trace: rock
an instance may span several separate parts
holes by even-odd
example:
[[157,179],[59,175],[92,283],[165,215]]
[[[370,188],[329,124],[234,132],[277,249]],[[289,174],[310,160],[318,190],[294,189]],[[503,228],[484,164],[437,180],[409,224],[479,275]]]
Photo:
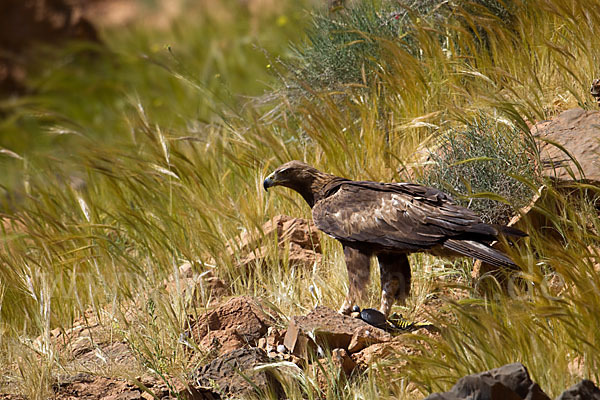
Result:
[[592,381],[584,379],[580,382],[572,386],[559,395],[556,400],[600,400],[600,390]]
[[[128,369],[138,364],[130,347],[123,341],[116,341],[107,326],[100,324],[95,315],[88,315],[75,320],[71,328],[62,329],[56,328],[50,333],[50,340],[55,351],[59,353],[69,370],[84,370],[88,372],[96,372],[109,366],[111,368]],[[42,338],[38,338],[36,341],[41,349],[43,345]]]
[[436,393],[429,396],[424,400],[465,400],[469,399],[486,400],[551,400],[540,388],[539,385],[530,379],[527,369],[519,363],[505,365],[501,367],[477,374],[469,375],[462,378],[454,385],[450,391],[443,393]]
[[292,318],[288,327],[284,340],[285,347],[292,353],[300,357],[307,358],[309,351],[316,351],[318,347],[334,349],[338,348],[347,350],[351,353],[359,351],[370,344],[388,341],[392,339],[391,334],[368,324],[361,320],[340,314],[326,307],[318,306],[306,316],[297,316]]
[[322,258],[318,230],[313,223],[300,218],[294,218],[284,215],[279,215],[264,224],[260,230],[243,234],[228,243],[227,252],[230,257],[238,256],[237,266],[245,269],[251,265],[265,263],[271,245],[265,245],[276,238],[280,261],[283,261],[286,252],[289,265],[311,267],[316,263],[320,263]]
[[221,396],[213,391],[213,390],[192,385],[185,390],[178,393],[177,399],[190,400],[217,400],[221,399]]
[[190,322],[191,330],[191,335],[197,343],[209,344],[209,347],[212,346],[212,341],[216,339],[222,345],[227,344],[227,348],[230,349],[247,345],[256,346],[259,339],[267,334],[268,329],[275,321],[262,310],[265,308],[260,305],[259,300],[248,296],[239,296],[231,299],[214,310],[207,313],[199,317],[198,320]]
[[[531,132],[539,147],[543,173],[548,176],[561,180],[572,181],[573,177],[569,174],[569,169],[575,174],[574,179],[584,179],[600,182],[600,111],[586,111],[579,108],[564,111],[552,120],[539,122],[532,127]],[[579,173],[577,167],[561,149],[547,142],[547,139],[564,147],[580,164],[584,177]]]
[[402,358],[403,356],[414,355],[415,351],[414,346],[410,346],[406,344],[403,336],[397,336],[392,341],[379,343],[369,346],[358,352],[351,355],[352,358],[361,369],[367,368],[377,362],[386,359],[394,358],[394,368],[400,368],[407,364]]
[[[552,189],[559,192],[568,199],[574,199],[578,196],[595,196],[592,190],[586,193],[576,188],[573,183],[584,178],[587,183],[600,185],[600,111],[587,111],[577,108],[563,112],[551,120],[539,122],[530,129],[540,150],[541,170],[544,175],[555,179]],[[529,205],[521,209],[518,214],[507,225],[525,230],[532,228],[544,233],[546,237],[559,241],[563,241],[564,233],[556,231],[552,222],[548,220],[548,214],[561,213],[556,204],[556,200],[543,185]],[[498,268],[476,261],[473,268],[472,277],[476,280],[487,274],[494,276],[505,288],[507,283]],[[566,149],[577,161],[581,168],[581,172],[565,153],[559,148],[547,141],[555,142]],[[478,282],[477,287],[485,291],[487,285]],[[499,248],[499,243],[494,243],[492,247]],[[590,199],[591,202],[596,202],[599,211],[597,199]],[[538,210],[547,210],[547,214]]]
[[202,339],[199,344],[203,348],[217,351],[219,355],[225,354],[231,351],[245,347],[247,343],[240,335],[235,328],[227,328],[223,330],[209,331]]
[[332,359],[333,363],[337,366],[342,370],[343,370],[346,375],[350,375],[353,372],[357,365],[357,363],[353,360],[345,349],[334,349],[332,352]]
[[[145,392],[137,386],[121,379],[115,379],[107,377],[88,374],[84,373],[74,375],[61,377],[53,386],[54,395],[52,398],[57,400],[66,399],[82,398],[92,400],[139,400],[147,398],[151,394],[153,399],[171,399],[169,387],[166,382],[153,378],[142,383],[146,386],[150,393]],[[170,383],[176,391],[186,392],[182,385]]]
[[283,391],[280,384],[275,380],[271,372],[265,369],[257,371],[255,367],[269,363],[270,359],[262,349],[254,348],[235,350],[217,358],[210,363],[196,370],[192,375],[192,384],[205,390],[211,390],[222,396],[228,396],[237,398],[256,394],[256,388],[264,392],[270,391],[279,392]]
[[222,280],[216,277],[212,269],[208,269],[201,273],[194,272],[192,264],[188,262],[184,262],[179,268],[176,278],[173,273],[165,282],[164,286],[167,292],[173,295],[179,293],[188,301],[194,299],[198,293],[202,294],[206,297],[220,298],[229,294],[229,288]]
[[90,351],[81,354],[76,357],[76,361],[80,366],[89,368],[98,367],[99,365],[124,366],[130,366],[135,364],[135,357],[127,344],[123,342],[111,343],[101,344],[92,349],[95,351]]

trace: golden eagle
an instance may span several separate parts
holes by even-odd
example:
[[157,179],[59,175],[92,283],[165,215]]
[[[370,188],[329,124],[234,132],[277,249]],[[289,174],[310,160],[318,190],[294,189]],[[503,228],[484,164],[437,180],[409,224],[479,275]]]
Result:
[[263,185],[265,189],[278,185],[293,189],[301,195],[311,208],[315,225],[322,231],[340,241],[343,247],[349,280],[349,291],[340,312],[349,313],[359,300],[363,300],[370,273],[370,258],[375,255],[379,262],[382,293],[380,311],[387,317],[394,302],[403,302],[409,294],[411,273],[407,254],[415,252],[427,252],[435,255],[448,256],[464,255],[478,259],[495,266],[515,268],[514,262],[505,255],[488,245],[500,235],[515,236],[526,236],[522,231],[509,227],[484,223],[473,211],[456,204],[450,196],[434,188],[412,183],[383,183],[368,181],[354,181],[322,172],[302,162],[292,161],[281,166],[265,179]]

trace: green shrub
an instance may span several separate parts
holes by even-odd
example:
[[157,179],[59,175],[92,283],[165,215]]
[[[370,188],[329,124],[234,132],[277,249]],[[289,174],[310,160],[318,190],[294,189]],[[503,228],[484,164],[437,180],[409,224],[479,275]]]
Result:
[[329,13],[323,11],[314,13],[312,21],[314,26],[308,30],[306,43],[292,46],[296,59],[290,67],[297,80],[313,88],[322,89],[331,89],[344,84],[370,82],[381,58],[381,47],[376,38],[394,39],[400,36],[406,25],[396,18],[398,7],[388,0],[382,2],[366,1]]
[[454,3],[437,0],[418,1],[414,0],[371,0],[352,2],[346,7],[338,7],[332,10],[316,12],[312,19],[313,27],[307,31],[307,39],[303,44],[291,46],[297,60],[288,66],[297,82],[315,89],[334,89],[346,84],[361,84],[371,85],[378,69],[385,69],[385,51],[382,40],[395,42],[405,51],[417,58],[421,52],[419,41],[414,35],[415,24],[423,23],[439,32],[439,42],[447,40],[443,26],[454,21],[480,41],[486,42],[486,27],[482,25],[491,18],[507,24],[514,19],[514,4],[493,0],[461,1]]
[[[459,203],[470,208],[479,213],[485,222],[506,224],[515,213],[514,207],[522,207],[529,203],[533,194],[529,186],[513,176],[523,177],[530,181],[538,181],[530,144],[519,130],[497,123],[492,123],[489,119],[481,118],[466,126],[464,130],[451,130],[441,137],[438,147],[430,151],[430,164],[427,168],[422,183],[444,190],[454,195]],[[507,204],[490,198],[496,196],[478,197],[478,193],[482,195],[486,193],[495,195],[507,200]]]

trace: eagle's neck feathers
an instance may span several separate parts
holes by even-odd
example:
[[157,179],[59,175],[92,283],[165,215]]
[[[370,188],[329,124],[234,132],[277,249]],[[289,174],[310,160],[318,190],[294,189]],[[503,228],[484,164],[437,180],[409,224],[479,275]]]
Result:
[[321,172],[317,170],[306,171],[306,175],[302,177],[303,179],[298,180],[291,188],[296,191],[301,195],[312,209],[316,203],[326,197],[327,189],[334,182],[345,179],[333,175]]

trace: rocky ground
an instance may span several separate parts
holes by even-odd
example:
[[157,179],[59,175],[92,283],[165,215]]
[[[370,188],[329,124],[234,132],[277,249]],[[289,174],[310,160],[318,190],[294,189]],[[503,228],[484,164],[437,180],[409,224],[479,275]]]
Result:
[[[285,368],[305,368],[308,364],[317,362],[349,376],[389,357],[396,361],[396,368],[402,368],[402,357],[416,352],[411,335],[427,336],[435,340],[437,332],[423,328],[417,331],[394,336],[359,319],[342,315],[328,308],[319,306],[306,315],[293,317],[286,328],[280,328],[279,317],[264,311],[269,309],[257,298],[242,296],[230,298],[192,322],[183,337],[200,344],[203,354],[213,354],[213,358],[192,371],[183,378],[145,374],[124,379],[103,375],[102,371],[135,369],[136,359],[133,349],[125,342],[110,340],[101,324],[78,325],[67,331],[52,331],[52,340],[66,361],[65,370],[91,371],[58,375],[53,386],[53,399],[125,400],[148,399],[207,399],[236,398],[268,392],[283,395],[283,389],[277,375]],[[525,366],[518,364],[513,364],[463,378],[449,392],[432,394],[427,400],[486,399],[494,400],[511,399],[545,400],[550,399],[536,383],[531,380]],[[557,399],[600,399],[600,390],[590,380],[583,380],[560,395]],[[318,381],[324,393],[330,381],[324,377]],[[19,395],[1,394],[0,399],[25,399]],[[283,366],[279,361],[289,361]],[[415,399],[420,396],[415,390]]]
[[[406,356],[418,354],[417,338],[426,337],[435,341],[439,334],[435,327],[429,326],[397,334],[378,328],[356,317],[342,315],[327,307],[318,306],[305,315],[283,316],[261,299],[248,296],[230,296],[227,284],[215,276],[210,270],[197,274],[189,263],[180,266],[179,275],[164,282],[166,291],[181,290],[184,296],[193,297],[196,290],[209,290],[215,300],[206,313],[189,317],[188,324],[179,341],[188,347],[190,369],[184,373],[172,376],[141,372],[139,355],[131,344],[115,335],[111,325],[91,312],[78,320],[67,330],[56,329],[50,332],[50,341],[64,372],[56,377],[52,389],[54,399],[203,399],[236,398],[261,393],[283,394],[279,377],[285,368],[301,370],[316,362],[329,367],[329,371],[351,376],[387,359],[393,361],[393,368],[402,368]],[[289,253],[289,262],[308,265],[321,260],[316,229],[308,221],[281,215],[266,223],[260,231],[243,235],[230,244],[231,254],[243,254],[238,260],[240,269],[252,263],[263,263],[260,238],[275,236],[282,254]],[[540,387],[530,380],[525,366],[513,364],[498,369],[463,378],[447,393],[432,394],[428,399],[550,399]],[[583,381],[561,395],[560,399],[600,399],[600,392],[591,381]],[[430,296],[422,307],[423,315],[440,315],[444,303],[436,296]],[[321,374],[317,382],[325,394],[331,381]],[[463,297],[467,294],[456,290],[448,295],[456,299]],[[19,395],[1,394],[0,399],[23,399]],[[38,337],[37,347],[45,341]],[[415,398],[421,397],[415,387]]]

